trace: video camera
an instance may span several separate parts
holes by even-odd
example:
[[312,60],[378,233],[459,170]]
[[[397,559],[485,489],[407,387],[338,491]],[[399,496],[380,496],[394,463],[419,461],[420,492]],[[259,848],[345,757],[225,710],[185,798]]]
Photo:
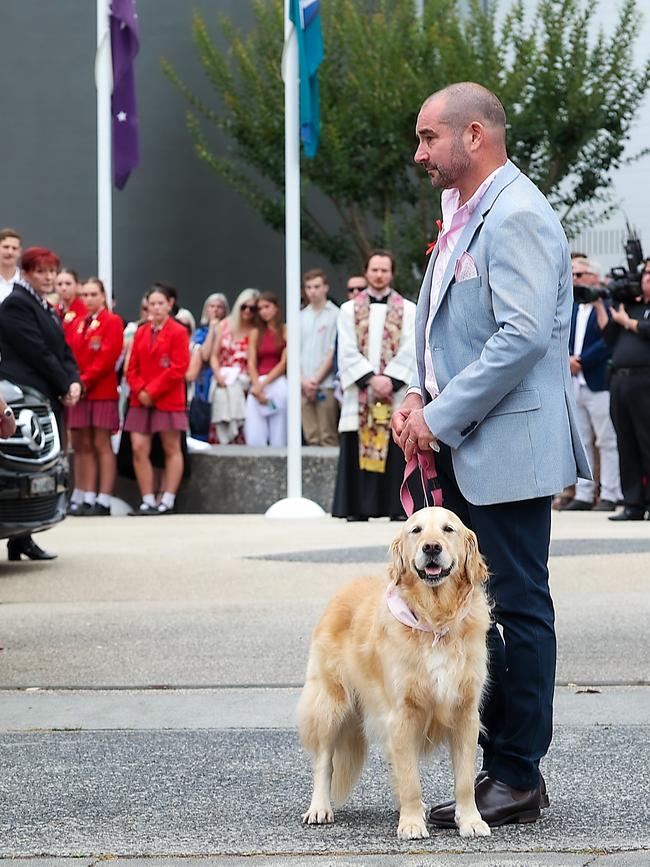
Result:
[[578,284],[574,285],[574,300],[578,303],[591,303],[599,299],[609,299],[615,305],[633,303],[641,293],[641,281],[640,268],[644,262],[644,257],[640,241],[636,233],[626,220],[626,225],[628,238],[625,244],[625,250],[628,267],[627,271],[624,267],[613,267],[608,274],[608,284],[606,288],[582,285]]

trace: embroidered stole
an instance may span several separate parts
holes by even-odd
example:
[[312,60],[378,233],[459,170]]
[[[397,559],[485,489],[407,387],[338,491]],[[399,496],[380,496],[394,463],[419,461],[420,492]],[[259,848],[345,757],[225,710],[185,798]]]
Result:
[[[371,398],[368,388],[359,388],[359,465],[362,470],[380,473],[385,472],[390,436],[390,423],[392,412],[392,398],[387,402]],[[401,294],[391,291],[386,306],[386,314],[383,329],[379,374],[383,374],[386,366],[396,354],[399,348],[403,321],[404,302]],[[367,292],[357,294],[354,304],[355,327],[359,352],[367,358],[369,349],[369,325],[370,301]]]

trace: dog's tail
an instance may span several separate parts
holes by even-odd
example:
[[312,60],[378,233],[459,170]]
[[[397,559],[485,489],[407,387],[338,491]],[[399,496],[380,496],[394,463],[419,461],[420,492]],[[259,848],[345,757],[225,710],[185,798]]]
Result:
[[359,777],[366,758],[368,747],[367,739],[360,718],[355,714],[347,717],[340,730],[333,755],[333,771],[331,789],[333,803],[339,806],[344,803],[354,787]]

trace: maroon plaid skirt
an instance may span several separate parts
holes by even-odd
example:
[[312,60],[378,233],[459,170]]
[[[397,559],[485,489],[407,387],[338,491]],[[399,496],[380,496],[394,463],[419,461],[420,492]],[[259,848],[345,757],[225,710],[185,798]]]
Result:
[[128,410],[124,425],[124,432],[134,432],[149,435],[162,431],[171,430],[187,431],[189,427],[187,413],[183,411],[162,411],[155,408],[136,407],[131,406]]
[[94,428],[99,428],[117,432],[119,428],[118,400],[90,400],[84,397],[75,405],[67,408],[66,418],[69,429]]

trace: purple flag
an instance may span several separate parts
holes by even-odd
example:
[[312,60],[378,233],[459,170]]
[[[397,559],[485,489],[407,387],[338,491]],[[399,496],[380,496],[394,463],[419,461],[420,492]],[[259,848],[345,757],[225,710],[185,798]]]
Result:
[[113,91],[111,101],[113,140],[113,153],[114,181],[117,188],[122,189],[125,185],[130,173],[139,164],[138,124],[135,95],[134,60],[139,48],[138,18],[135,6],[135,0],[112,0],[110,15],[111,50],[113,74]]

